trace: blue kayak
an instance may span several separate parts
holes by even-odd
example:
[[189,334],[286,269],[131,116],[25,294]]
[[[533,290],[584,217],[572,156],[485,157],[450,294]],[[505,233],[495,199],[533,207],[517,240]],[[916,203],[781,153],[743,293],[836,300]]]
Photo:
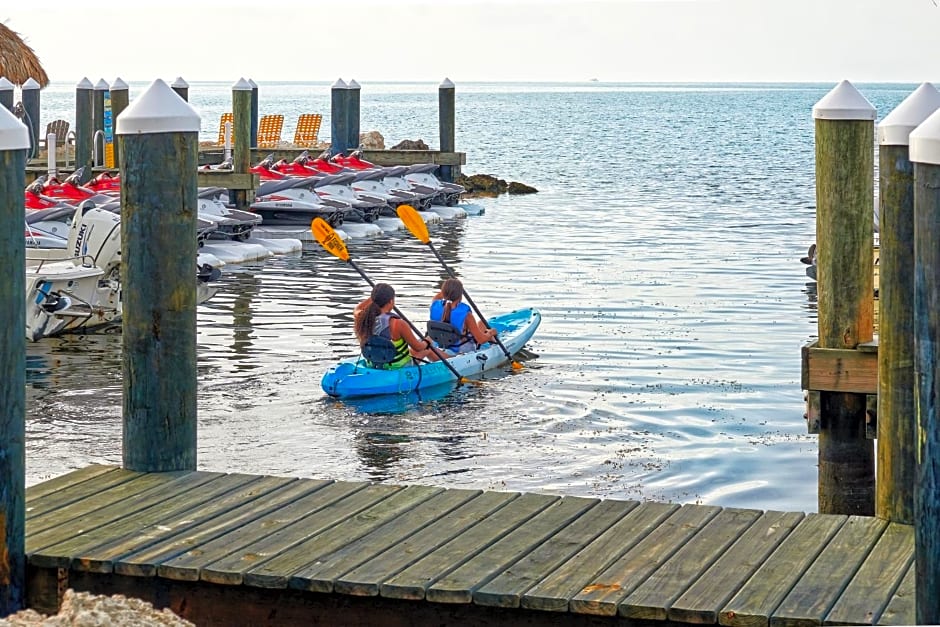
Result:
[[[423,363],[391,370],[367,367],[364,359],[360,356],[343,360],[327,370],[321,381],[321,387],[328,395],[339,398],[352,398],[378,395],[399,394],[456,381],[456,376],[441,362]],[[489,325],[497,330],[500,339],[511,355],[519,351],[534,334],[541,321],[541,313],[531,308],[517,310],[488,319]],[[506,364],[508,360],[502,349],[494,343],[486,343],[477,350],[452,357],[446,361],[463,377],[470,377]]]

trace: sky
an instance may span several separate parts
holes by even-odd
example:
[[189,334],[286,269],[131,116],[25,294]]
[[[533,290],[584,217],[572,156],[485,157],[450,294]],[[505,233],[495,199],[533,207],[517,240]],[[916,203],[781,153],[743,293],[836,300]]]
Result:
[[360,81],[487,81],[720,82],[918,82],[940,80],[940,8],[930,0],[396,0],[167,0],[158,3],[127,0],[118,3],[47,1],[40,4],[9,1],[0,13],[0,20],[32,46],[52,81],[76,82],[84,77],[143,81],[181,76],[189,82],[202,80],[333,81],[340,77]]

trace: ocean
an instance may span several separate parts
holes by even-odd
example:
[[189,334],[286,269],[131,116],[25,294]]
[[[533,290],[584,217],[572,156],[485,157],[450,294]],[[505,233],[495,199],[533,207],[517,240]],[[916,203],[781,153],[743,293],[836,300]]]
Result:
[[[431,226],[431,239],[484,313],[533,306],[544,316],[521,372],[498,371],[481,386],[463,386],[440,398],[401,397],[380,403],[335,401],[321,392],[320,376],[337,359],[357,353],[350,313],[369,288],[354,270],[313,245],[298,254],[224,268],[220,292],[198,309],[198,467],[205,470],[402,483],[816,512],[817,439],[806,432],[799,348],[817,334],[814,286],[799,259],[815,239],[814,140],[812,107],[833,84],[513,84],[456,82],[456,147],[467,155],[464,174],[485,173],[535,186],[538,194],[472,200],[486,213]],[[121,464],[121,337],[119,332],[45,339],[27,346],[27,484],[33,484],[90,463]],[[349,242],[350,254],[372,279],[396,286],[398,307],[419,321],[445,273],[428,248],[405,232]],[[388,146],[409,138],[438,146],[437,83],[361,83],[361,131],[379,130]],[[266,83],[259,83],[259,112],[285,115],[284,140],[301,113],[323,113],[322,139],[329,139],[330,82]],[[231,83],[190,82],[189,101],[201,114],[203,142],[217,138],[220,114],[230,109]],[[74,120],[74,84],[54,83],[42,91],[42,127],[55,118]],[[883,118],[917,85],[856,84]],[[131,82],[132,100],[148,83]]]

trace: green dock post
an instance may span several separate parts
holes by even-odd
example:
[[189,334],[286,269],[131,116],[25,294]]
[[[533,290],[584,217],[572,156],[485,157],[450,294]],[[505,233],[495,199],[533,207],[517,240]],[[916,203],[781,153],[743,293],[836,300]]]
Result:
[[[874,197],[874,130],[875,108],[847,81],[843,81],[814,106],[816,149],[818,340],[820,348],[852,349],[873,339],[873,271],[872,262]],[[825,514],[874,515],[874,454],[872,442],[866,436],[866,395],[857,393],[821,392],[818,479],[818,510]]]
[[[112,118],[112,124],[116,124],[116,122],[121,113],[126,109],[129,104],[129,87],[119,76],[110,86]],[[119,169],[120,165],[119,150],[114,150],[114,167]]]
[[914,165],[914,322],[914,366],[915,410],[918,426],[915,492],[916,625],[940,624],[940,110],[932,114],[910,134],[910,157]]
[[5,76],[0,78],[0,106],[7,109],[8,111],[12,112],[14,104],[13,100],[14,98],[14,85]]
[[0,262],[5,269],[6,277],[0,283],[0,317],[4,322],[0,327],[0,407],[0,535],[3,543],[0,547],[0,618],[23,609],[26,597],[25,514],[25,319],[25,250],[21,234],[23,226],[26,156],[30,146],[29,130],[6,107],[0,107]]
[[361,109],[361,86],[355,79],[351,79],[347,85],[347,140],[346,144],[348,149],[357,149],[361,146],[360,137]]
[[249,78],[247,82],[251,89],[250,125],[250,142],[249,146],[252,148],[257,148],[258,144],[259,116],[259,91],[257,83]]
[[[249,82],[242,78],[232,86],[233,118],[232,133],[234,138],[233,153],[233,173],[249,174],[251,164],[250,131],[252,89]],[[230,199],[237,209],[245,209],[250,203],[247,190],[235,190],[230,193]]]
[[[455,152],[455,85],[449,78],[445,78],[439,86],[439,144],[441,153],[450,153]],[[455,177],[454,166],[439,166],[440,178],[447,182],[453,182]]]
[[195,281],[199,115],[162,80],[157,80],[122,113],[116,124],[122,167],[121,174],[123,321],[123,464],[126,469],[150,472],[196,469],[196,285]]
[[41,88],[39,84],[36,80],[30,78],[21,86],[21,93],[23,108],[26,116],[24,120],[28,128],[31,145],[30,147],[29,158],[34,158],[38,157],[39,152],[41,104],[40,103],[40,94]]
[[882,120],[878,127],[879,149],[879,222],[880,226],[879,269],[880,274],[878,372],[876,514],[880,518],[909,525],[914,523],[914,488],[916,468],[916,436],[917,424],[914,406],[913,326],[914,298],[914,171],[909,156],[909,134],[940,106],[940,93],[929,83],[923,83]]
[[90,170],[92,166],[94,122],[94,87],[87,77],[79,82],[76,87],[75,153],[75,168],[85,166]]
[[347,152],[348,147],[348,95],[349,91],[346,83],[340,77],[331,87],[331,143],[330,152],[331,156]]
[[188,102],[189,86],[187,82],[181,77],[177,77],[171,85],[171,87],[176,94],[185,101]]

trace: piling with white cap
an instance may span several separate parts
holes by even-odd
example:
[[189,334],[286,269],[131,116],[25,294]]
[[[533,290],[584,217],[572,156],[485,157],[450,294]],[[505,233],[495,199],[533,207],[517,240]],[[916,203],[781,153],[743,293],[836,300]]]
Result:
[[[455,85],[449,78],[445,78],[439,86],[439,148],[442,153],[451,153],[455,151]],[[441,166],[439,169],[442,180],[453,183],[455,166]]]
[[351,79],[347,84],[347,139],[346,144],[348,149],[356,149],[360,147],[361,98],[361,86],[355,79]]
[[31,145],[29,157],[34,158],[38,156],[38,151],[40,135],[40,118],[41,114],[40,95],[41,87],[37,81],[32,78],[28,78],[21,87],[21,94],[23,106],[26,116],[24,120],[28,128]]
[[24,607],[26,595],[25,520],[25,310],[24,302],[25,284],[25,250],[22,236],[26,158],[30,145],[28,128],[4,107],[0,107],[0,263],[5,269],[6,275],[0,285],[0,367],[0,440],[0,539],[0,563],[4,576],[0,586],[0,617],[16,612]]
[[345,153],[349,147],[348,141],[349,137],[348,113],[349,93],[348,86],[340,77],[331,87],[331,139],[330,156]]
[[[859,344],[873,340],[873,270],[872,255],[874,206],[873,194],[875,108],[847,81],[842,81],[814,106],[816,155],[818,346],[823,349],[855,349]],[[818,447],[818,508],[820,513],[870,515],[874,514],[874,454],[872,442],[866,436],[866,395],[862,393],[820,391],[820,425]]]
[[12,112],[14,104],[13,102],[14,94],[14,84],[4,76],[0,78],[0,105],[9,111]]
[[198,113],[161,80],[156,81],[121,114],[116,123],[121,164],[122,260],[121,270],[123,310],[123,465],[130,470],[149,472],[196,470],[196,256],[198,137],[201,122]]
[[913,323],[915,404],[918,427],[917,463],[914,488],[915,500],[916,616],[917,625],[940,624],[940,529],[940,110],[933,113],[910,134],[910,157],[914,165],[914,318]]
[[171,85],[171,87],[175,93],[185,101],[188,101],[188,96],[189,86],[187,82],[179,75]]
[[[233,120],[233,173],[244,174],[249,173],[251,164],[251,114],[253,89],[247,79],[241,78],[232,86]],[[233,190],[230,195],[230,199],[237,208],[244,209],[249,205],[248,190]]]
[[75,169],[85,165],[89,171],[89,177],[92,164],[94,125],[94,86],[86,76],[76,86],[76,97],[75,146]]
[[909,155],[909,134],[940,107],[940,93],[931,83],[923,83],[884,118],[878,126],[879,154],[879,336],[878,359],[876,517],[909,525],[914,524],[914,488],[916,469],[916,430],[913,353],[914,349],[913,325],[914,309],[914,168]]
[[[110,85],[111,106],[113,123],[116,125],[116,121],[129,104],[129,85],[118,76]],[[120,168],[120,162],[119,151],[114,150],[114,168]]]

